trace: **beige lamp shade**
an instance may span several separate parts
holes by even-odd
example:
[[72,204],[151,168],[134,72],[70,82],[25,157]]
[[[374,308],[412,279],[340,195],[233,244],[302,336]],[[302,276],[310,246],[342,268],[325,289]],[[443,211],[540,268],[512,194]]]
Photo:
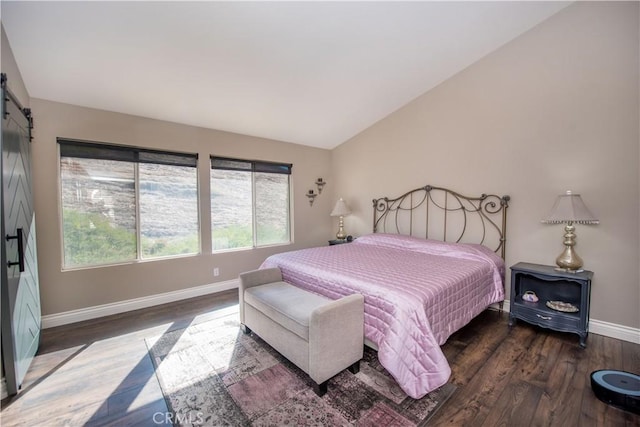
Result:
[[346,216],[352,213],[350,209],[346,203],[341,197],[337,202],[335,206],[330,215],[333,216]]
[[542,222],[548,224],[570,223],[589,224],[599,224],[599,220],[591,213],[584,203],[580,195],[569,190],[564,194],[558,196],[550,212]]

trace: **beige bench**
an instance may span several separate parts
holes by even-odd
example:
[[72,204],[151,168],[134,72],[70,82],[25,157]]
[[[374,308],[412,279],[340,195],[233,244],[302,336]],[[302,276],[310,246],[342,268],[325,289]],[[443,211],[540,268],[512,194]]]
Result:
[[364,299],[362,295],[355,294],[334,300],[312,293],[284,282],[279,267],[240,273],[239,304],[241,321],[245,334],[252,331],[310,376],[315,383],[314,390],[320,397],[327,391],[327,380],[347,368],[353,373],[357,373],[359,369],[359,362],[363,355],[364,309]]

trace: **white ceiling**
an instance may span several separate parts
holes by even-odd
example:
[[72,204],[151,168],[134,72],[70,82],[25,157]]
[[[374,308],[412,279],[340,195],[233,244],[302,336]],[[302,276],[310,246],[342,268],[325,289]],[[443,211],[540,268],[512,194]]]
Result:
[[333,148],[563,8],[568,2],[149,2],[14,2],[2,0],[0,17],[30,97],[49,100],[325,148]]

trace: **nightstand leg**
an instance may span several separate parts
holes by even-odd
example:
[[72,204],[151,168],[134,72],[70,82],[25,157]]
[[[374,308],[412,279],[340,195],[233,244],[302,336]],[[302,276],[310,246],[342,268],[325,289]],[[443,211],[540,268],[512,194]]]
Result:
[[512,315],[510,313],[508,325],[509,327],[513,326],[516,322],[517,319]]
[[580,334],[580,341],[579,343],[580,347],[585,348],[586,348],[586,340],[588,336],[588,333],[584,334]]

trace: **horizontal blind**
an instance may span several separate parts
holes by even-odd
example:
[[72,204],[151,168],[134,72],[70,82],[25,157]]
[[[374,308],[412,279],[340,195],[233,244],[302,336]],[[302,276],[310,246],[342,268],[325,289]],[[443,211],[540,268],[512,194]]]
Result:
[[286,174],[291,175],[292,164],[250,160],[245,160],[211,156],[211,169],[223,170],[246,171]]
[[153,150],[134,147],[99,143],[60,138],[56,138],[60,148],[60,153],[62,157],[67,157],[122,161],[140,163],[148,163],[177,166],[192,167],[197,167],[198,153],[180,153],[157,150]]

